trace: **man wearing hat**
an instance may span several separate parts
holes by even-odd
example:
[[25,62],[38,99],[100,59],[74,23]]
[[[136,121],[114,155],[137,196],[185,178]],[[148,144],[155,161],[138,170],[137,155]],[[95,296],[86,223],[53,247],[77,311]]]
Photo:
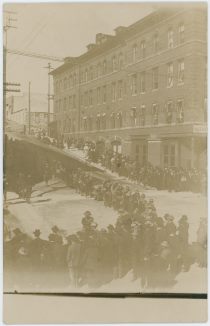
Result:
[[31,242],[30,247],[30,252],[29,250],[31,263],[33,267],[33,271],[41,273],[44,262],[45,258],[46,241],[40,239],[41,231],[38,229],[37,229],[32,233],[34,234],[34,238]]
[[176,232],[176,228],[177,230],[175,223],[173,222],[174,218],[172,215],[167,214],[166,213],[164,217],[166,221],[165,228],[165,233],[166,239],[168,239],[170,235],[171,234],[175,234]]
[[62,244],[63,242],[62,236],[59,233],[59,229],[56,225],[51,228],[52,232],[51,234],[50,232],[49,238],[48,236],[50,242],[53,242],[58,244]]
[[67,263],[69,272],[69,276],[71,285],[76,288],[78,287],[79,277],[80,266],[81,260],[81,245],[80,241],[77,236],[78,235],[72,234],[74,235],[69,236],[71,241],[70,242],[69,247],[68,245],[67,255],[66,260],[67,258]]

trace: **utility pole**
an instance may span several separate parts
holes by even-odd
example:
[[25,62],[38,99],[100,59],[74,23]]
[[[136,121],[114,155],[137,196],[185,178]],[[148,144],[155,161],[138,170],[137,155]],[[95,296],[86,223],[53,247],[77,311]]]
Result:
[[3,130],[4,140],[3,145],[4,143],[4,150],[5,148],[5,138],[6,118],[6,93],[9,91],[13,91],[6,88],[7,84],[7,80],[6,76],[7,70],[7,54],[8,30],[12,28],[17,28],[17,27],[12,25],[12,22],[17,21],[17,19],[12,18],[12,15],[16,14],[16,12],[6,11],[4,11],[5,16],[5,20],[3,28],[4,36],[3,55]]
[[30,136],[31,126],[31,82],[29,82],[28,95],[28,133]]
[[50,73],[54,68],[52,67],[50,62],[49,62],[47,67],[43,67],[46,69],[48,69],[48,96],[47,94],[48,98],[48,108],[47,123],[47,133],[49,137],[50,134],[50,100],[53,99],[53,95],[50,94],[51,89],[50,85],[51,87],[50,82]]

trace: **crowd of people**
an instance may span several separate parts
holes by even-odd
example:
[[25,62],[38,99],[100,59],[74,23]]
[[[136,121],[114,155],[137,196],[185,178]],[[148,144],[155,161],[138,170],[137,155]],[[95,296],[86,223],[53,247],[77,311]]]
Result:
[[[206,267],[206,252],[207,240],[205,219],[201,219],[197,235],[197,242],[189,244],[189,224],[187,215],[183,215],[176,224],[172,214],[166,214],[162,217],[158,216],[153,199],[147,199],[145,195],[137,190],[133,191],[129,186],[110,180],[99,180],[89,172],[80,169],[68,170],[61,163],[57,161],[56,168],[60,178],[64,180],[68,186],[73,188],[83,196],[90,197],[103,202],[105,206],[111,207],[118,212],[118,217],[115,223],[109,225],[105,228],[99,228],[91,211],[86,211],[81,220],[81,230],[73,234],[68,235],[68,230],[60,230],[57,226],[53,227],[47,241],[41,238],[41,230],[34,230],[34,240],[16,227],[12,232],[7,230],[7,234],[4,249],[6,268],[16,272],[11,279],[16,284],[20,283],[24,275],[24,282],[28,282],[28,286],[36,286],[42,288],[46,286],[69,286],[76,288],[87,285],[91,288],[97,288],[116,279],[123,278],[131,270],[134,279],[141,280],[140,289],[170,288],[174,285],[176,276],[182,271],[188,271],[191,265],[196,262],[202,267]],[[46,170],[51,167],[46,165],[43,171],[43,181]]]

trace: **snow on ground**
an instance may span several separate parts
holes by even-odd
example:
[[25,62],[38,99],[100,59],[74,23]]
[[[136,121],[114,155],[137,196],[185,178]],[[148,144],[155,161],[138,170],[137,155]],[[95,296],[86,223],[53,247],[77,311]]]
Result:
[[[112,209],[108,207],[104,207],[103,203],[80,195],[73,190],[65,186],[64,188],[43,194],[41,197],[33,197],[30,204],[24,202],[9,205],[10,212],[16,216],[19,222],[18,226],[22,228],[26,232],[31,235],[35,229],[39,228],[42,232],[42,238],[47,239],[53,225],[56,225],[63,230],[67,230],[67,234],[71,234],[82,229],[81,220],[85,211],[90,210],[95,219],[98,224],[99,228],[105,227],[109,224],[115,222],[118,214]],[[47,187],[43,187],[43,192],[45,192]],[[11,194],[8,195],[11,199]]]

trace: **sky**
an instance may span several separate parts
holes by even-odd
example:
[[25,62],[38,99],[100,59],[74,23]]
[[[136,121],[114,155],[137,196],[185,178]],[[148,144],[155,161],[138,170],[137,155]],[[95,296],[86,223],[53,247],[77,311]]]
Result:
[[[11,16],[18,21],[11,22],[18,28],[8,30],[7,44],[7,48],[29,52],[33,52],[63,58],[69,56],[76,56],[85,52],[87,44],[95,42],[95,35],[100,32],[114,35],[114,29],[118,26],[128,26],[149,14],[156,9],[155,4],[149,3],[55,3],[48,4],[46,3],[39,3],[32,4],[28,3],[22,4],[8,4],[4,5],[4,11],[13,11],[17,13]],[[46,66],[50,60],[43,60],[7,53],[7,82],[12,82],[21,83],[21,92],[28,92],[28,83],[31,82],[31,92],[38,93],[47,93],[47,84],[48,78]],[[51,61],[53,68],[57,67],[62,63]],[[3,17],[6,18],[6,13]]]

